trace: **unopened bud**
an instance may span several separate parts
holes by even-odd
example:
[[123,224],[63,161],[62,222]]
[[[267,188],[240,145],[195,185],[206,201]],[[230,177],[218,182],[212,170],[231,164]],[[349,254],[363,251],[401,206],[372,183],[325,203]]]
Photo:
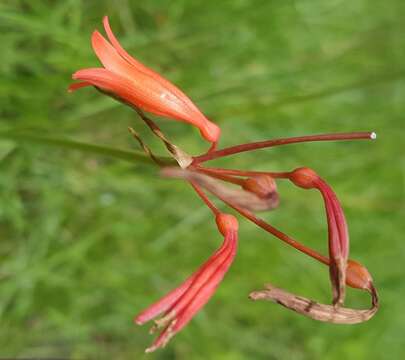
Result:
[[353,260],[348,260],[347,264],[346,275],[346,281],[347,285],[354,288],[361,289],[369,290],[372,283],[372,278],[366,267],[359,263]]
[[227,236],[225,235],[230,231],[238,231],[238,222],[236,218],[232,215],[223,213],[219,213],[216,217],[216,222],[219,230],[223,236]]
[[319,178],[317,174],[311,169],[306,167],[301,167],[303,168],[298,168],[291,172],[289,178],[296,186],[306,189],[310,189],[315,187],[316,185],[316,180]]
[[277,186],[274,178],[268,175],[258,175],[260,176],[251,177],[245,180],[244,184],[241,186],[245,190],[251,192],[255,194],[261,198],[268,198],[274,196],[277,190]]

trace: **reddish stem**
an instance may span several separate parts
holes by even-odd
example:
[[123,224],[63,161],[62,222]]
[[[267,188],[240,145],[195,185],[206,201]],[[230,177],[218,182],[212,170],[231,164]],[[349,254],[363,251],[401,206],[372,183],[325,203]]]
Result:
[[226,204],[257,225],[266,231],[272,234],[284,242],[288,244],[296,249],[317,260],[326,265],[329,265],[329,258],[324,256],[312,249],[308,247],[293,239],[284,233],[275,228],[260,218],[256,217],[253,213],[238,206],[233,204],[218,194],[215,195]]
[[377,135],[373,132],[352,132],[350,133],[324,134],[303,136],[269,140],[238,145],[215,151],[211,151],[203,155],[198,156],[194,158],[193,164],[196,164],[239,153],[265,148],[290,144],[296,143],[320,141],[330,141],[353,140],[358,140],[362,139],[366,140],[375,139]]
[[220,214],[220,212],[213,202],[212,203],[209,199],[199,186],[194,182],[190,181],[190,183],[196,192],[204,202],[210,209],[214,214],[216,216]]
[[195,167],[195,170],[207,174],[212,177],[231,183],[242,186],[245,182],[245,179],[243,179],[233,176],[223,173],[220,171],[209,171],[211,170],[206,168],[200,167]]
[[209,168],[198,166],[194,168],[199,171],[202,171],[209,174],[209,175],[214,176],[217,174],[221,175],[242,176],[248,177],[264,175],[268,175],[274,178],[282,178],[287,179],[289,176],[290,172],[276,172],[254,171],[246,171],[233,169],[215,168]]
[[218,145],[218,141],[214,142],[212,142],[210,147],[207,152],[207,153],[211,153],[215,151],[216,150]]

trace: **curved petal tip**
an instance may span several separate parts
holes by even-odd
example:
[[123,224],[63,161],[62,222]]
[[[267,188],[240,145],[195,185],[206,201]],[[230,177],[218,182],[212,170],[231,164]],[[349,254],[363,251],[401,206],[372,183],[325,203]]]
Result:
[[104,17],[103,15],[102,23],[103,21],[104,28],[109,27],[110,27],[109,23],[109,19],[107,15],[105,15]]
[[74,91],[83,87],[90,86],[91,86],[91,84],[86,82],[77,82],[79,83],[74,83],[70,84],[67,90],[70,93]]

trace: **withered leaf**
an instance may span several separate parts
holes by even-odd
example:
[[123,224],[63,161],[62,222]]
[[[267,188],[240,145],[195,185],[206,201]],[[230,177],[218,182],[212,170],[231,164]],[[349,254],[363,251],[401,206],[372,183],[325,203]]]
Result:
[[371,292],[372,298],[372,304],[371,308],[365,310],[361,309],[355,309],[337,306],[322,304],[298,295],[293,294],[279,288],[275,287],[268,283],[263,290],[252,292],[249,296],[250,299],[255,300],[266,300],[274,302],[298,313],[313,319],[324,322],[328,322],[338,324],[355,324],[367,321],[378,311],[378,299],[377,294],[374,288]]

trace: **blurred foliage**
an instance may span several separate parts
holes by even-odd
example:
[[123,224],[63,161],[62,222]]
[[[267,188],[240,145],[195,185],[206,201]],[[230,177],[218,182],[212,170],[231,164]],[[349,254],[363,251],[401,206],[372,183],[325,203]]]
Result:
[[[95,28],[101,29],[101,17],[108,13],[114,31],[128,51],[172,80],[196,101],[203,111],[223,128],[222,145],[279,137],[338,131],[375,130],[379,141],[295,145],[248,154],[216,162],[232,168],[286,170],[305,165],[314,168],[333,185],[347,212],[352,242],[351,257],[365,263],[375,278],[382,300],[381,311],[370,322],[352,327],[317,323],[269,303],[250,303],[246,294],[268,282],[321,301],[331,300],[327,269],[284,245],[242,219],[240,251],[233,267],[209,304],[165,349],[146,357],[142,352],[152,340],[146,329],[135,326],[131,320],[136,313],[178,283],[216,249],[221,240],[211,215],[185,183],[160,179],[153,167],[136,162],[130,163],[90,153],[31,143],[28,139],[0,138],[0,356],[117,359],[360,359],[402,358],[405,317],[402,302],[405,286],[402,280],[405,251],[402,238],[405,228],[404,188],[405,184],[404,136],[405,90],[404,2],[400,0],[381,2],[369,0],[261,0],[188,1],[184,0],[112,1],[1,0],[0,5],[0,132],[29,130],[39,136],[65,138],[132,151],[139,150],[125,128],[133,125],[160,155],[165,150],[156,142],[132,111],[89,88],[67,95],[71,73],[80,68],[98,66],[88,38]],[[282,203],[278,211],[265,215],[271,223],[315,248],[326,251],[325,221],[320,196],[279,183]],[[206,145],[191,126],[159,119],[163,130],[190,153],[200,153]],[[354,306],[368,306],[367,295],[349,290],[349,303]]]

